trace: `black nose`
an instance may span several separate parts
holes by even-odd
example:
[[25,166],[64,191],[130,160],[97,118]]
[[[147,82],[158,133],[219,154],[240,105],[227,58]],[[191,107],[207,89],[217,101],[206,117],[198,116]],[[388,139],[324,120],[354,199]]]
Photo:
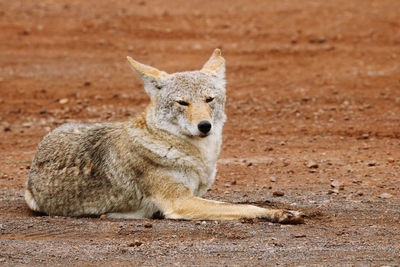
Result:
[[205,120],[203,121],[202,121],[198,124],[198,128],[200,131],[201,132],[205,134],[209,132],[212,126],[210,122]]

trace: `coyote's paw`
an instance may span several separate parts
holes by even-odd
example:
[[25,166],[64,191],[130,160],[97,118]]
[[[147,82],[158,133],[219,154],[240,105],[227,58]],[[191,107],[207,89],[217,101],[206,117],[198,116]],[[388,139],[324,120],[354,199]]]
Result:
[[284,224],[300,224],[304,223],[304,214],[298,211],[282,210],[282,213],[278,219],[278,222]]

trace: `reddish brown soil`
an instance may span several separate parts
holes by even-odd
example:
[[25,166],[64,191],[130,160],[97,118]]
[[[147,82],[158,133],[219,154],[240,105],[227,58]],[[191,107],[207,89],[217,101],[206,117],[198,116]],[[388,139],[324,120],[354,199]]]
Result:
[[[0,265],[31,264],[66,265],[74,264],[181,265],[309,265],[313,264],[400,265],[400,0],[274,1],[164,1],[160,0],[120,1],[37,1],[3,0],[0,6]],[[159,220],[151,220],[152,228],[142,220],[103,220],[99,218],[71,218],[38,216],[27,209],[23,199],[24,184],[37,144],[48,131],[65,122],[73,121],[88,122],[125,120],[140,113],[148,102],[139,78],[127,67],[125,56],[129,55],[140,61],[170,72],[198,69],[208,58],[215,47],[221,47],[227,62],[228,121],[224,133],[224,141],[217,180],[207,197],[224,201],[256,203],[261,206],[277,206],[303,210],[308,216],[304,225],[288,226],[256,221],[206,222]],[[344,183],[344,190],[331,190],[331,181]],[[274,191],[283,191],[284,197],[273,197]],[[308,167],[312,160],[319,168]],[[379,198],[382,193],[390,194],[388,198]]]

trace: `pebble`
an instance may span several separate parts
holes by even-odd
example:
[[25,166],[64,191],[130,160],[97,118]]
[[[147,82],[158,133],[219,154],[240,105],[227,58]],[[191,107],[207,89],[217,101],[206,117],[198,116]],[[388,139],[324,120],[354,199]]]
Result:
[[374,161],[369,162],[366,164],[370,167],[376,166],[377,164],[377,163],[374,159]]
[[7,125],[6,127],[5,125],[3,130],[6,132],[7,132],[11,131],[11,127]]
[[144,243],[142,241],[136,240],[133,242],[128,244],[129,247],[137,247],[142,245]]
[[332,188],[336,188],[340,190],[344,190],[344,184],[341,182],[337,180],[335,180],[331,182],[331,186]]
[[104,214],[103,213],[100,217],[100,219],[106,219],[108,217]]
[[384,199],[388,199],[392,197],[392,195],[388,193],[381,193],[383,194],[379,195],[379,198]]
[[153,226],[151,222],[146,222],[144,225],[145,228],[152,228],[152,226]]
[[276,177],[272,176],[270,178],[271,183],[272,182],[276,182]]
[[285,193],[282,191],[274,191],[273,194],[273,196],[277,197],[281,197],[284,196]]
[[339,192],[340,191],[336,188],[334,189],[330,189],[328,190],[328,194],[334,194],[334,193],[338,194]]
[[31,34],[31,30],[29,29],[24,29],[22,33],[24,35],[30,35]]
[[297,238],[302,238],[307,236],[304,234],[295,234],[294,237]]
[[66,104],[70,101],[66,98],[62,98],[64,99],[60,99],[59,102],[61,104]]
[[310,161],[307,163],[307,167],[310,168],[318,168],[319,166],[316,162],[312,161]]
[[22,123],[22,127],[26,128],[30,128],[32,125],[32,123],[30,122],[24,122],[26,123]]

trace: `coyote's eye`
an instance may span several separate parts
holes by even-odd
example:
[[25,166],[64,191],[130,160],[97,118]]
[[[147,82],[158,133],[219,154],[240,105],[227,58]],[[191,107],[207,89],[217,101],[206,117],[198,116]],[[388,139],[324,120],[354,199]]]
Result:
[[206,100],[207,103],[211,102],[215,99],[212,97],[208,97]]
[[183,106],[187,106],[190,104],[182,100],[178,100],[180,101],[177,101],[177,103]]

